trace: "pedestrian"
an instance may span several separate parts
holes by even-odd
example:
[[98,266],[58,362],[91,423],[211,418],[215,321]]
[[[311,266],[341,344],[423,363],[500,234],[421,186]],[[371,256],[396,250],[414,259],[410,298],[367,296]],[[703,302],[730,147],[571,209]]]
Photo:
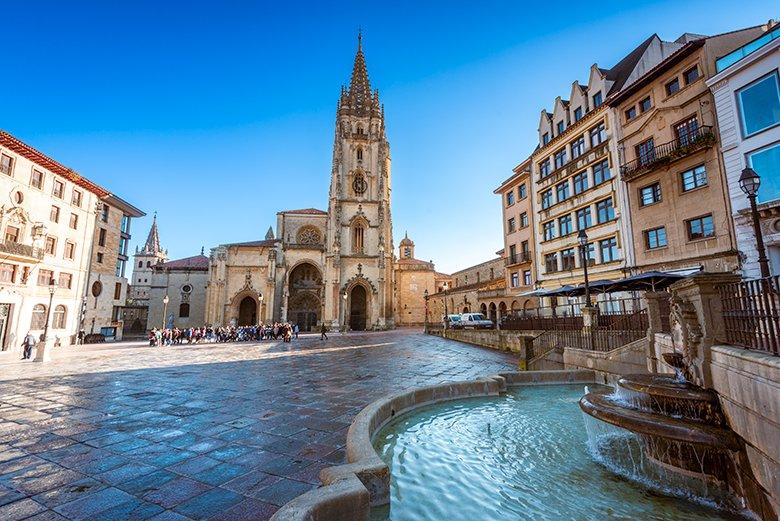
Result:
[[22,359],[30,359],[31,357],[32,348],[36,346],[36,339],[29,330],[22,343],[23,351],[23,355]]
[[293,326],[294,339],[298,339],[299,331],[299,327],[297,323]]
[[328,329],[324,321],[323,321],[321,325],[320,331],[321,333],[321,340],[325,340],[328,339],[327,333]]

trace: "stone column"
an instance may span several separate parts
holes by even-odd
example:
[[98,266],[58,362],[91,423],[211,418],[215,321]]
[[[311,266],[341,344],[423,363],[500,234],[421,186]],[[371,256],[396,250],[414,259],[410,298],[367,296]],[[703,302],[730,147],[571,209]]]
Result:
[[649,372],[654,373],[658,372],[659,369],[658,360],[656,355],[655,334],[663,331],[662,322],[662,309],[666,309],[669,306],[663,306],[664,302],[668,302],[671,296],[670,292],[664,291],[648,291],[643,294],[647,304],[648,322],[648,328],[647,335],[648,341],[646,355],[647,353],[647,367]]
[[676,282],[669,288],[672,295],[672,331],[675,348],[682,351],[690,367],[690,371],[696,384],[706,388],[712,388],[711,366],[711,350],[712,346],[725,341],[725,332],[721,299],[717,287],[721,285],[740,281],[741,277],[737,274],[725,273],[700,273]]

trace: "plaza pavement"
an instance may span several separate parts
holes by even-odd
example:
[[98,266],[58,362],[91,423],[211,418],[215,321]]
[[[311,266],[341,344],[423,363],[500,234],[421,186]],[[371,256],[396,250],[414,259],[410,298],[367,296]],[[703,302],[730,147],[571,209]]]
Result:
[[327,341],[309,335],[289,344],[270,342],[152,348],[139,343],[72,347],[48,364],[16,361],[0,362],[0,520],[92,520],[151,519],[158,521],[195,519],[260,520],[270,517],[280,505],[317,486],[321,468],[343,462],[346,431],[354,416],[366,405],[385,394],[411,387],[486,375],[514,369],[517,360],[510,355],[421,334],[417,331],[398,330],[380,333],[331,334]]

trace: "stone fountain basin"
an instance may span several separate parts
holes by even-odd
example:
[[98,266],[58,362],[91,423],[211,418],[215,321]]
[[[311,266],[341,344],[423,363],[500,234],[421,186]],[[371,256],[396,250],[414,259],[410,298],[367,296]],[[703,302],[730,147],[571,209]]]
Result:
[[621,377],[618,381],[619,386],[626,389],[656,397],[660,397],[678,400],[694,401],[705,402],[714,404],[718,402],[718,398],[716,393],[701,388],[687,382],[680,382],[674,376],[658,374],[634,374]]
[[637,433],[682,442],[735,451],[739,450],[741,446],[739,439],[733,431],[719,427],[691,420],[675,418],[652,412],[636,410],[615,403],[608,398],[609,391],[588,393],[579,402],[580,408],[586,413],[600,420]]

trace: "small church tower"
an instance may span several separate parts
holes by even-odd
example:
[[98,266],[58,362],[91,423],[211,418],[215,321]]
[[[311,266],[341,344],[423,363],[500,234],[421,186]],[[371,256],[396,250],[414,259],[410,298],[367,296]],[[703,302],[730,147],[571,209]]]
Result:
[[161,248],[158,229],[155,212],[152,225],[144,245],[140,250],[137,246],[134,256],[133,273],[130,283],[129,298],[136,305],[147,305],[151,290],[153,268],[159,263],[164,263],[167,259],[167,251]]
[[328,276],[325,307],[325,316],[330,317],[334,326],[341,321],[354,330],[367,329],[383,329],[393,327],[393,269],[392,220],[390,211],[391,177],[390,147],[385,132],[384,107],[380,104],[378,89],[372,92],[360,34],[349,87],[342,87],[337,107],[337,111],[329,201],[326,259]]

